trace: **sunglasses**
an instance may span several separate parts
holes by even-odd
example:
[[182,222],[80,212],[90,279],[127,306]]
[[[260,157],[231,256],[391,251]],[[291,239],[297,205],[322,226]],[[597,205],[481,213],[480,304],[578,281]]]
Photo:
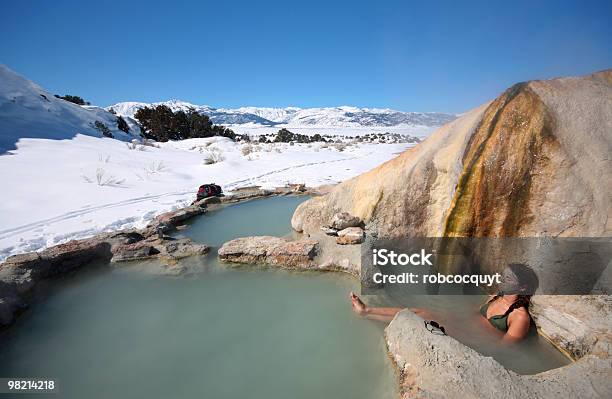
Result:
[[426,329],[431,333],[437,335],[447,335],[443,326],[439,325],[437,322],[432,320],[433,321],[424,321]]

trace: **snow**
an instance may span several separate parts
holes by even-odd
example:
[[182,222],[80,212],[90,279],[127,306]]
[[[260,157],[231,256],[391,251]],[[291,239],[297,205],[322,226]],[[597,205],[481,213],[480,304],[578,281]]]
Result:
[[[115,138],[126,140],[132,140],[132,136],[117,129],[116,116],[99,107],[83,107],[54,97],[54,95],[44,90],[37,85],[0,64],[0,154],[15,148],[15,143],[22,137],[64,139],[73,137],[78,133],[99,137],[103,134],[93,127],[96,120],[102,122],[108,127]],[[132,119],[126,118],[132,132],[140,132]]]
[[[193,139],[145,146],[132,143],[140,131],[129,115],[146,103],[122,103],[112,107],[117,114],[123,114],[133,134],[126,134],[117,129],[117,116],[105,109],[94,106],[79,106],[57,98],[29,80],[0,64],[0,164],[3,199],[0,208],[0,260],[14,254],[38,250],[73,239],[124,228],[144,226],[158,214],[192,203],[199,185],[213,182],[221,185],[226,192],[245,186],[258,185],[271,188],[291,183],[304,183],[309,186],[340,182],[362,173],[390,159],[413,144],[392,144],[354,143],[347,146],[323,143],[290,145],[286,143],[258,144],[237,143],[225,138]],[[246,107],[235,110],[217,110],[176,100],[164,102],[174,110],[193,108],[223,118],[234,131],[254,136],[276,133],[281,126],[289,126],[294,133],[344,136],[344,141],[351,141],[350,137],[373,133],[397,133],[426,137],[436,127],[422,124],[362,125],[349,115],[358,113],[363,122],[380,115],[388,123],[408,116],[389,110],[378,110],[349,107],[306,109],[294,108],[264,108]],[[106,124],[115,138],[106,138],[92,126],[97,120]],[[205,160],[213,155],[220,158],[219,162],[207,165]]]
[[[310,186],[339,182],[360,174],[391,158],[408,147],[408,144],[361,144],[348,147],[342,151],[322,143],[289,145],[285,143],[252,145],[256,150],[246,155],[242,155],[242,148],[249,145],[237,143],[225,138],[193,139],[177,142],[159,143],[160,148],[148,147],[129,149],[126,143],[114,139],[93,137],[80,134],[69,140],[23,139],[18,142],[16,150],[0,157],[0,170],[11,172],[3,174],[4,197],[0,213],[0,259],[13,254],[37,250],[75,238],[87,237],[99,232],[131,227],[142,227],[158,214],[189,204],[194,198],[198,185],[209,182],[220,184],[226,192],[239,187],[254,185],[271,188],[289,183],[305,183]],[[210,151],[220,153],[225,160],[215,164],[205,165],[204,160]]]

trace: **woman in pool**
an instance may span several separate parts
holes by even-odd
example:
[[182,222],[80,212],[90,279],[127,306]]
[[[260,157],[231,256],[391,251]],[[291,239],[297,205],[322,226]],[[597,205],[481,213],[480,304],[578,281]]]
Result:
[[[502,341],[511,342],[516,342],[526,337],[530,331],[531,319],[528,309],[531,296],[539,286],[537,276],[531,268],[523,264],[510,264],[504,271],[500,294],[489,297],[488,301],[480,307],[480,315],[486,319],[490,325],[503,333]],[[402,308],[390,307],[367,307],[358,296],[351,292],[350,297],[353,310],[358,314],[370,319],[379,321],[390,322]],[[430,312],[424,309],[409,309],[426,320],[433,318]]]

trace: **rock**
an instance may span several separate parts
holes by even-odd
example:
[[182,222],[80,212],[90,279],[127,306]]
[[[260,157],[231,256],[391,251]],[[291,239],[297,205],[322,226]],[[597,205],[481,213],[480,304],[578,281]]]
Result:
[[0,298],[0,326],[5,326],[9,325],[14,321],[16,314],[21,312],[27,308],[26,302],[22,300],[19,296],[15,295],[7,295]]
[[160,252],[155,246],[152,242],[141,241],[141,242],[124,245],[120,245],[113,248],[114,254],[111,260],[113,262],[121,262],[141,260],[148,259],[160,253]]
[[589,296],[547,296],[537,295],[532,298],[530,312],[535,322],[539,332],[556,346],[574,359],[579,359],[588,354],[595,353],[599,350],[610,351],[605,345],[609,345],[612,340],[610,333],[612,329],[612,297],[607,295]]
[[363,242],[365,237],[364,230],[360,227],[349,227],[342,230],[338,231],[337,235],[338,235],[337,243],[342,245],[359,244]]
[[108,239],[113,244],[125,244],[123,245],[132,244],[144,240],[145,236],[141,233],[137,231],[133,230],[126,231],[122,231],[115,233],[110,233]]
[[224,243],[218,252],[220,260],[228,262],[278,265],[287,267],[310,268],[315,266],[313,260],[316,254],[317,248],[317,242],[313,240],[288,241],[282,238],[267,236],[255,236],[235,239]]
[[534,375],[519,375],[505,368],[491,357],[484,356],[449,336],[432,334],[425,329],[422,319],[407,309],[398,314],[385,330],[385,337],[388,349],[400,372],[402,398],[480,398],[515,399],[531,397],[546,398],[607,398],[612,390],[612,385],[609,375],[611,364],[610,359],[602,359],[590,355],[571,365]]
[[150,259],[155,257],[169,259],[181,259],[189,256],[205,254],[209,249],[208,245],[198,244],[187,238],[174,239],[170,238],[159,239],[155,235],[145,240],[132,244],[113,246],[113,254],[112,262],[121,262]]
[[158,217],[155,219],[161,223],[165,223],[174,226],[178,225],[183,224],[183,222],[194,217],[202,214],[206,212],[206,208],[195,204],[175,211],[168,212],[158,216]]
[[330,227],[337,230],[342,230],[351,227],[356,227],[361,224],[361,220],[357,217],[352,215],[347,212],[343,212],[339,213],[336,213],[332,218],[331,222]]
[[290,187],[292,192],[297,193],[301,193],[306,191],[306,187],[305,184],[301,183],[299,184],[290,184],[289,187]]
[[293,193],[292,188],[288,186],[284,186],[286,187],[276,187],[274,190],[274,194],[279,195],[288,195]]
[[211,197],[207,197],[195,202],[193,204],[201,207],[205,207],[209,204],[217,204],[221,202],[221,197],[217,196],[213,196]]
[[39,253],[41,262],[32,268],[33,275],[35,279],[50,277],[65,273],[79,268],[85,265],[90,264],[96,261],[109,261],[111,257],[111,245],[101,237],[93,237],[88,239],[78,240],[73,240],[66,243],[47,248]]
[[48,248],[38,253],[31,253],[9,257],[0,267],[0,324],[7,325],[14,321],[14,316],[26,307],[30,292],[35,288],[37,282],[44,279],[54,277],[74,270],[97,261],[107,261],[111,258],[110,244],[102,239],[106,236],[102,236],[81,240],[74,240],[63,244]]
[[191,256],[202,255],[209,251],[209,247],[203,244],[198,244],[187,238],[179,238],[181,239],[176,239],[156,241],[156,247],[159,251],[160,257],[174,259],[179,259]]
[[263,189],[257,186],[251,187],[244,187],[236,189],[232,193],[221,198],[221,203],[229,203],[236,202],[248,199],[259,198],[269,196],[275,193],[274,191]]
[[601,184],[612,181],[612,164],[609,156],[612,142],[609,126],[612,122],[612,69],[588,76],[527,82],[513,86],[498,98],[467,113],[440,128],[420,144],[372,170],[338,185],[329,194],[311,199],[299,205],[292,219],[292,225],[296,231],[312,233],[328,221],[341,209],[360,218],[378,232],[380,238],[465,236],[513,237],[554,236],[601,237],[612,236],[612,222],[609,195],[609,184]]
[[321,226],[320,228],[326,235],[331,236],[337,236],[338,234],[338,230],[330,227],[328,226]]
[[29,253],[15,255],[8,257],[5,261],[0,267],[0,271],[5,268],[13,266],[16,266],[27,269],[31,269],[37,266],[42,260],[39,253],[35,252],[31,252]]
[[19,263],[5,263],[0,268],[0,298],[11,295],[20,295],[29,292],[33,287],[35,283],[32,268]]

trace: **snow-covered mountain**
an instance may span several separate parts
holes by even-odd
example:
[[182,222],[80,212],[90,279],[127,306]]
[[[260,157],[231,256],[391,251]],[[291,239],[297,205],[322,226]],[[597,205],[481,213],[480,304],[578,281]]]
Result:
[[117,116],[100,107],[91,106],[83,107],[55,97],[31,81],[9,69],[5,65],[0,65],[0,155],[16,148],[15,144],[19,139],[26,138],[66,139],[74,137],[77,133],[101,138],[104,134],[94,126],[97,121],[105,125],[114,138],[129,140],[134,137],[139,137],[140,131],[135,122],[130,118],[125,118],[134,136],[118,129],[117,122]]
[[[140,131],[132,115],[141,107],[163,104],[175,111],[193,109],[210,117],[214,123],[229,126],[239,133],[256,134],[270,133],[281,126],[292,127],[304,134],[321,133],[339,134],[329,129],[343,130],[342,134],[360,134],[382,129],[409,128],[396,133],[426,135],[436,127],[455,119],[456,114],[403,112],[388,109],[360,108],[347,106],[328,108],[301,108],[291,107],[283,108],[243,107],[235,109],[216,108],[175,100],[158,103],[124,102],[105,108],[93,106],[80,106],[58,98],[31,81],[0,64],[0,154],[15,149],[18,141],[23,138],[69,139],[80,133],[88,136],[103,137],[100,125],[108,129],[106,136],[128,141],[140,137]],[[117,115],[122,115],[131,129],[128,134],[118,129]]]
[[178,100],[154,103],[130,102],[119,103],[106,108],[112,109],[119,114],[132,117],[138,109],[147,106],[166,105],[174,111],[193,109],[210,117],[214,123],[226,125],[253,124],[265,126],[283,125],[290,126],[363,127],[421,126],[434,127],[440,126],[456,118],[455,114],[437,113],[403,112],[390,109],[360,108],[348,106],[320,108],[299,108],[295,107],[279,108],[253,107],[243,107],[235,109],[215,108],[205,105],[196,105]]

